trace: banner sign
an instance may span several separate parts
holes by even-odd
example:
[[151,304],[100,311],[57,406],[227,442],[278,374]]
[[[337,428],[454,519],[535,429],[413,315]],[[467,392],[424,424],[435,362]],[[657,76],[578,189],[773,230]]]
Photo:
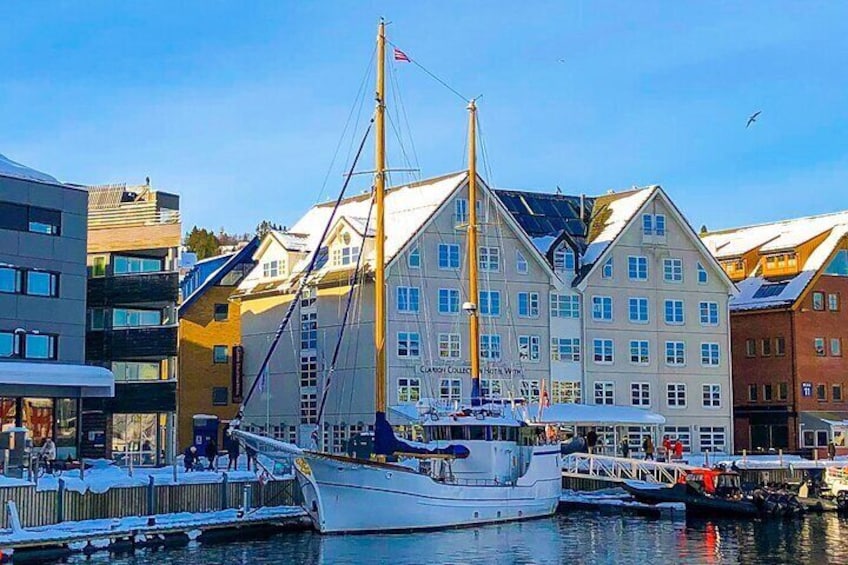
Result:
[[243,399],[243,391],[244,372],[243,368],[244,362],[244,350],[242,345],[235,345],[232,349],[232,382],[231,387],[233,403],[240,403]]

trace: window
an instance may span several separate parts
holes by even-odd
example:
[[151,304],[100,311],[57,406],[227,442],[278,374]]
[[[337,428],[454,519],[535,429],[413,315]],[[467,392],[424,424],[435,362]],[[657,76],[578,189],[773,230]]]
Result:
[[[345,246],[343,247],[334,249],[333,252],[332,261],[334,266],[342,266],[353,265],[358,262],[360,253],[360,246]],[[343,237],[349,239],[349,237],[346,233]]]
[[90,308],[88,312],[89,330],[102,330],[106,328],[106,309],[102,308]]
[[631,298],[629,300],[629,321],[633,323],[648,323],[648,298]]
[[684,304],[682,300],[665,300],[665,323],[671,325],[680,325],[684,323]]
[[421,265],[421,255],[419,247],[415,246],[409,253],[407,258],[407,262],[408,268],[413,269],[419,269]]
[[839,311],[839,293],[830,293],[827,295],[828,303],[828,311]]
[[703,407],[708,408],[721,408],[721,388],[719,384],[705,384],[702,386],[703,394]]
[[555,272],[559,273],[574,272],[576,267],[575,255],[573,250],[567,247],[561,247],[555,251],[553,258],[554,260],[554,268]]
[[317,291],[315,287],[306,287],[303,291],[300,302],[300,307],[303,309],[308,308],[314,306],[317,299]]
[[97,256],[93,258],[91,269],[91,273],[92,277],[102,277],[106,275],[106,256]]
[[756,357],[756,340],[752,339],[746,339],[746,357]]
[[214,306],[214,321],[225,321],[228,319],[229,311],[229,303],[216,303]]
[[162,321],[162,312],[158,310],[138,310],[122,308],[114,308],[112,318],[112,324],[113,328],[147,327],[161,325]]
[[702,326],[715,326],[719,325],[718,302],[700,302],[699,305],[700,322]]
[[631,403],[633,406],[650,407],[650,387],[649,383],[644,383],[636,382],[631,384]]
[[311,354],[301,354],[300,361],[300,388],[308,392],[313,390],[317,387],[318,369],[317,355],[313,353]]
[[592,296],[592,319],[598,321],[612,321],[612,298],[604,296]]
[[520,382],[520,397],[530,402],[538,402],[540,398],[540,380],[532,380],[522,379]]
[[717,452],[721,452],[725,450],[726,446],[726,436],[724,427],[719,427],[701,426],[699,433],[699,438],[701,449],[702,451]]
[[421,388],[420,379],[416,378],[397,378],[397,385],[398,403],[417,403],[420,399],[420,390]]
[[771,342],[770,338],[761,339],[761,355],[765,357],[771,355]]
[[666,217],[662,214],[655,214],[655,232],[657,236],[665,236],[666,232]]
[[773,388],[771,384],[764,384],[763,387],[763,401],[772,401],[773,399]]
[[613,362],[614,353],[613,346],[613,340],[609,339],[594,339],[593,343],[594,357],[594,362],[600,364],[608,364]]
[[614,405],[614,382],[599,381],[594,383],[594,403],[597,405]]
[[28,359],[57,359],[57,336],[48,334],[27,333],[24,337],[24,341],[23,356]]
[[58,281],[59,275],[51,272],[30,270],[26,272],[26,294],[35,296],[56,297],[59,295],[58,290]]
[[460,226],[468,223],[468,203],[467,199],[457,198],[454,202],[454,221],[456,226]]
[[841,338],[830,338],[830,354],[833,356],[842,356],[841,349]]
[[816,399],[819,401],[827,401],[826,387],[824,384],[816,384]]
[[212,406],[224,406],[228,405],[228,400],[229,392],[227,387],[212,387]]
[[440,333],[438,336],[438,343],[439,357],[443,359],[459,359],[461,355],[461,346],[460,335],[456,333]]
[[522,361],[538,362],[540,359],[540,336],[530,335],[520,335],[518,338],[519,359]]
[[649,236],[653,235],[653,216],[650,214],[643,214],[642,219],[643,236]]
[[822,311],[826,308],[824,307],[825,301],[825,293],[816,291],[812,293],[812,302],[813,310]]
[[161,272],[163,269],[163,263],[162,259],[158,258],[123,256],[113,256],[113,271],[114,275],[134,274],[156,272]]
[[720,352],[718,343],[701,343],[701,366],[710,366],[714,367],[720,365]]
[[520,250],[516,250],[516,269],[517,273],[522,274],[526,274],[529,272],[529,268],[527,260]]
[[781,336],[775,338],[774,342],[775,356],[785,356],[785,338]]
[[788,383],[784,382],[780,382],[782,383],[778,383],[778,400],[784,401],[788,399]]
[[460,291],[457,289],[439,289],[438,294],[438,311],[442,314],[458,314],[460,307]]
[[0,292],[5,293],[19,293],[21,290],[21,280],[20,271],[12,267],[0,267]]
[[666,364],[673,366],[681,366],[685,365],[685,343],[681,341],[668,341],[665,343],[666,347]]
[[441,400],[447,402],[459,401],[461,398],[461,379],[440,379],[439,398]]
[[556,404],[575,403],[581,403],[581,386],[580,382],[561,381],[553,380],[551,383],[551,391],[552,403]]
[[484,398],[502,398],[504,393],[505,388],[501,379],[486,379],[480,378],[480,384],[481,396]]
[[420,289],[417,287],[397,287],[397,310],[401,313],[415,313],[419,312]]
[[500,291],[479,291],[479,313],[484,316],[500,316]]
[[814,345],[815,351],[817,356],[826,356],[825,343],[825,339],[818,337],[814,339]]
[[15,334],[12,332],[0,332],[0,358],[8,358],[15,357],[19,354],[18,347],[18,341]]
[[51,235],[59,235],[61,230],[61,211],[7,202],[0,202],[0,229],[6,229],[18,231],[26,231]]
[[553,293],[550,296],[551,317],[558,318],[579,318],[580,303],[578,295],[565,295]]
[[301,392],[300,399],[300,417],[302,424],[313,424],[317,423],[317,392]]
[[539,302],[539,293],[535,292],[518,292],[518,313],[519,317],[530,318],[535,318],[539,317],[539,311],[540,307]]
[[440,269],[460,269],[460,246],[457,244],[438,244],[438,264]]
[[673,443],[679,440],[683,447],[684,452],[691,452],[691,434],[690,427],[686,426],[663,426],[663,434],[668,436]]
[[480,247],[478,259],[479,261],[479,268],[481,271],[496,272],[500,270],[500,250],[496,247]]
[[631,363],[645,365],[649,363],[649,342],[646,340],[630,340],[630,349]]
[[758,387],[756,384],[748,385],[748,398],[749,402],[758,402]]
[[229,359],[228,350],[228,346],[224,345],[214,345],[213,348],[213,362],[217,364],[227,363]]
[[697,276],[698,284],[708,284],[708,274],[706,270],[702,264],[699,261],[697,264]]
[[648,276],[647,258],[643,256],[628,256],[628,276],[630,280],[639,281],[643,281],[647,280]]
[[613,267],[613,259],[611,256],[604,264],[602,268],[602,279],[612,279],[614,274]]
[[317,313],[313,311],[314,312],[305,312],[301,314],[301,349],[317,349]]
[[683,264],[681,259],[677,258],[665,258],[663,262],[664,281],[676,283],[683,281]]
[[834,384],[832,387],[832,400],[836,402],[840,402],[843,400],[842,395],[842,386],[838,384]]
[[551,361],[576,362],[580,361],[580,338],[555,338],[551,338]]
[[135,381],[155,381],[162,380],[162,370],[159,362],[116,361],[111,363],[111,369],[115,377],[116,381],[126,382]]
[[417,332],[398,332],[397,337],[397,356],[400,358],[418,358],[420,355],[420,334]]
[[669,383],[667,386],[667,403],[669,407],[676,408],[686,408],[686,383]]
[[481,334],[480,339],[480,355],[481,359],[492,361],[496,361],[501,359],[501,342],[500,335],[496,334]]

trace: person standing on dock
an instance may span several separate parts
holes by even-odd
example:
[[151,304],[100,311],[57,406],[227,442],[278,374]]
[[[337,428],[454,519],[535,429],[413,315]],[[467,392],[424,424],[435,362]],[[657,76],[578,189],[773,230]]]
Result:
[[670,461],[672,456],[672,444],[670,439],[668,435],[664,435],[662,445],[663,450],[662,455],[666,461]]
[[255,471],[258,471],[256,459],[257,451],[249,445],[246,445],[247,465],[247,470],[250,472],[251,468],[252,463]]
[[193,471],[195,463],[197,459],[197,450],[195,446],[191,444],[184,452],[184,463],[185,471],[188,472]]
[[41,451],[41,456],[44,461],[47,473],[52,475],[54,466],[57,456],[57,448],[51,437],[47,437],[43,444]]
[[240,445],[238,441],[225,434],[225,447],[228,457],[228,462],[227,471],[233,470],[238,471],[238,459],[240,455]]
[[676,438],[674,445],[674,459],[679,460],[683,460],[683,445],[680,438]]
[[213,471],[217,471],[216,464],[218,454],[218,450],[216,442],[214,439],[209,439],[206,445],[205,452],[205,456],[209,462],[208,470]]
[[588,448],[590,454],[594,453],[596,445],[598,440],[598,436],[594,428],[587,433],[586,438]]
[[630,452],[629,440],[626,436],[621,439],[620,444],[620,448],[623,458],[629,458]]
[[654,445],[652,439],[650,435],[647,435],[643,441],[642,447],[645,454],[645,460],[654,460]]

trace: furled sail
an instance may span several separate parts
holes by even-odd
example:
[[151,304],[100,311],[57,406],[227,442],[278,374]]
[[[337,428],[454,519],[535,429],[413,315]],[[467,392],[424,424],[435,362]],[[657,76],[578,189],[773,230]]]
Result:
[[414,444],[397,437],[387,419],[385,412],[377,412],[375,421],[374,444],[374,453],[378,455],[390,456],[399,453],[426,455],[437,455],[453,457],[459,459],[463,459],[469,456],[470,452],[468,448],[462,445],[451,444],[443,448],[429,448],[421,444]]

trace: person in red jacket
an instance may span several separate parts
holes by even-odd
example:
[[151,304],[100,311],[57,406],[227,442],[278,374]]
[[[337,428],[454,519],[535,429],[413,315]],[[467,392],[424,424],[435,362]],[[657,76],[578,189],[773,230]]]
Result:
[[678,437],[675,441],[673,449],[674,451],[674,458],[680,461],[683,457],[683,444]]

